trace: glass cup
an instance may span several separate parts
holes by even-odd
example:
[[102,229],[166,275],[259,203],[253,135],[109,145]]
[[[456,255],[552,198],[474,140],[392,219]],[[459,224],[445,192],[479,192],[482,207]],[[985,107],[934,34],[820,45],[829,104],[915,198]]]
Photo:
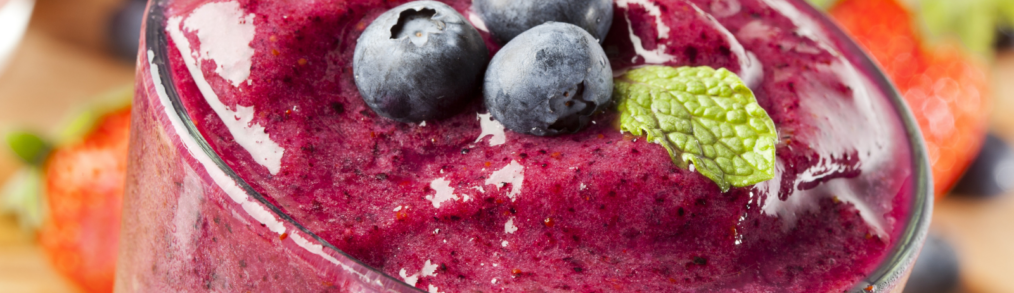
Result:
[[[238,292],[324,291],[355,292],[423,292],[362,263],[331,245],[282,212],[254,190],[217,155],[199,132],[182,105],[168,65],[173,62],[167,40],[163,7],[169,0],[152,0],[147,11],[138,54],[127,183],[124,205],[119,258],[115,288],[117,292],[152,292],[206,290],[220,290]],[[932,184],[924,147],[917,124],[903,101],[883,74],[876,70],[873,78],[877,85],[886,89],[905,126],[912,149],[913,191],[910,213],[901,238],[879,267],[865,280],[854,286],[854,292],[901,292],[925,238],[930,220]],[[853,42],[843,48],[858,59],[857,65],[869,68],[877,67]],[[821,18],[822,25],[831,28],[830,33],[845,36],[827,18]]]
[[165,292],[220,289],[236,292],[314,292],[337,291],[362,292],[418,292],[415,288],[365,265],[340,251],[282,213],[248,185],[219,158],[197,130],[181,104],[168,65],[170,61],[162,5],[167,1],[151,1],[146,12],[136,69],[136,91],[133,105],[130,150],[121,235],[121,246],[115,288],[116,292]]

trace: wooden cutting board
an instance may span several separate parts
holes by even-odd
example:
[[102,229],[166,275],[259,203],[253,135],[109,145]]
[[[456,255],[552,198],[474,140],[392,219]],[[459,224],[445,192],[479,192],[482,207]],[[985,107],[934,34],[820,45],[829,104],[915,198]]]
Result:
[[41,250],[35,243],[34,235],[21,231],[12,217],[0,217],[0,292],[9,293],[43,293],[80,292],[75,286],[63,278],[52,268]]

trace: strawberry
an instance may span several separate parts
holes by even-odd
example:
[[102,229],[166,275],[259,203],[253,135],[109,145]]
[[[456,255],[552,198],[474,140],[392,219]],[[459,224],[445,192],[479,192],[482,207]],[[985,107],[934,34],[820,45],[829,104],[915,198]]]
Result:
[[117,255],[122,199],[124,190],[130,120],[129,100],[132,96],[132,88],[124,88],[97,99],[101,102],[94,104],[64,127],[58,143],[55,147],[44,139],[30,132],[13,132],[7,134],[6,139],[14,154],[27,164],[0,189],[3,210],[14,212],[25,230],[38,230],[38,240],[48,258],[57,270],[89,292],[112,292]]
[[117,254],[121,207],[125,177],[130,119],[130,107],[108,113],[98,119],[93,129],[78,142],[56,148],[51,154],[45,166],[45,184],[50,217],[43,225],[39,234],[39,241],[57,270],[69,277],[89,292],[112,292]]
[[947,43],[930,46],[924,43],[913,14],[895,0],[842,0],[834,4],[828,12],[836,22],[856,40],[879,64],[898,89],[912,110],[923,133],[932,167],[936,196],[941,197],[952,187],[975,157],[983,142],[987,128],[989,98],[986,71],[984,65],[971,58],[961,47]]

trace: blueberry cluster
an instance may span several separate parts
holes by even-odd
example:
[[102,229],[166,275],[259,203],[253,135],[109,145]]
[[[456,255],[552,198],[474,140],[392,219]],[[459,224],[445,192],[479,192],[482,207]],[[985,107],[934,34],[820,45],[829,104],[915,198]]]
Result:
[[409,2],[383,13],[367,27],[359,39],[354,53],[353,68],[356,84],[367,105],[380,115],[402,122],[416,122],[455,115],[482,88],[485,105],[494,118],[513,131],[542,136],[549,136],[579,131],[589,123],[592,116],[610,101],[613,86],[611,66],[600,44],[611,24],[613,8],[611,0],[568,1],[564,0],[474,0],[473,9],[478,12],[494,37],[506,43],[490,62],[488,51],[478,31],[459,13],[447,5],[432,1]]

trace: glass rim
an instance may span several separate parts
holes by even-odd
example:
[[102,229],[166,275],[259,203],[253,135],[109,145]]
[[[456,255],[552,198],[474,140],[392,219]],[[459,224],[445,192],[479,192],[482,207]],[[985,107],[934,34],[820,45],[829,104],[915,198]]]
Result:
[[[391,288],[400,291],[409,290],[419,292],[426,292],[364,263],[357,258],[347,254],[319,236],[282,211],[254,189],[228,165],[224,161],[213,149],[196,127],[182,103],[177,92],[175,83],[172,78],[169,56],[168,36],[165,30],[166,22],[163,3],[171,0],[150,0],[146,9],[142,31],[144,39],[142,43],[147,47],[139,47],[139,60],[144,58],[143,54],[149,51],[153,51],[151,63],[163,66],[158,66],[159,78],[172,105],[175,113],[181,121],[187,132],[176,134],[190,136],[198,144],[199,150],[209,157],[216,167],[229,177],[250,197],[266,208],[283,222],[294,227],[317,242],[324,248],[358,265],[360,269],[369,271],[386,280],[384,283],[393,284],[399,288]],[[157,25],[148,25],[153,23]]]
[[921,131],[913,113],[904,99],[891,80],[885,75],[884,71],[856,41],[824,13],[804,1],[796,1],[804,3],[802,8],[811,14],[823,16],[816,18],[827,32],[847,41],[835,44],[857,57],[858,65],[876,70],[867,73],[871,80],[885,92],[903,125],[909,143],[912,168],[912,198],[906,225],[897,242],[879,266],[863,280],[853,287],[852,292],[883,292],[885,285],[905,285],[894,283],[907,278],[908,269],[914,264],[929,230],[934,200],[934,186],[925,142]]
[[[803,0],[787,0],[802,4],[802,8],[812,15],[822,15],[817,20],[827,32],[847,41],[835,44],[857,57],[858,65],[874,70],[868,73],[869,78],[886,93],[905,130],[912,162],[912,200],[906,225],[895,245],[877,268],[852,288],[849,292],[881,292],[890,285],[904,285],[896,283],[906,276],[920,250],[928,232],[933,202],[933,186],[926,149],[922,134],[912,112],[896,88],[883,71],[856,42],[828,17]],[[166,24],[163,3],[172,0],[150,0],[144,19],[143,40],[146,47],[140,48],[140,52],[154,51],[152,63],[163,65],[158,67],[161,82],[174,109],[188,132],[177,135],[188,135],[196,141],[201,151],[207,155],[221,171],[228,175],[246,194],[264,206],[282,221],[296,228],[321,244],[325,248],[390,281],[384,283],[395,284],[402,290],[424,291],[370,266],[347,254],[319,236],[282,211],[254,189],[229,166],[213,149],[196,127],[181,102],[171,73],[168,41],[165,29]]]

